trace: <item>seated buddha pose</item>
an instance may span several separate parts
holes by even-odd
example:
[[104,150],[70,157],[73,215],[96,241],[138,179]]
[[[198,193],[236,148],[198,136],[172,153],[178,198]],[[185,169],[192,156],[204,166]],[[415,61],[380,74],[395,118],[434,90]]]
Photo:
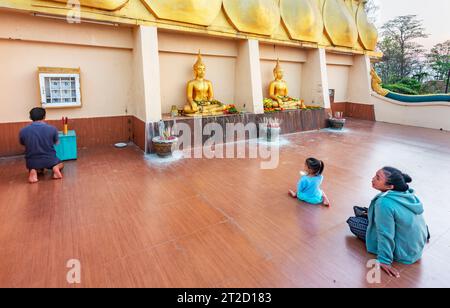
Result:
[[184,108],[185,115],[190,116],[201,116],[222,115],[227,108],[228,107],[213,99],[214,95],[212,83],[205,79],[206,68],[202,61],[202,57],[199,51],[198,60],[193,66],[195,77],[195,79],[188,82],[187,89],[187,98],[188,104]]
[[273,100],[272,105],[273,108],[294,109],[305,108],[304,103],[296,99],[292,98],[288,96],[288,88],[287,84],[283,79],[284,73],[281,68],[279,58],[277,64],[273,71],[275,80],[270,83],[269,91],[270,97]]

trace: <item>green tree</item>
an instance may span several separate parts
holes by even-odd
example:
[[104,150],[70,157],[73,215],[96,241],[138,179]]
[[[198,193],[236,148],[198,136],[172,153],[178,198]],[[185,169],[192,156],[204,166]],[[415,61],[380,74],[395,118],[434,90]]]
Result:
[[446,80],[448,76],[450,69],[450,40],[446,41],[446,42],[435,45],[427,55],[428,63],[430,67],[434,74],[434,80]]
[[378,49],[383,53],[383,57],[380,63],[376,65],[377,70],[384,83],[393,83],[401,79],[399,71],[399,63],[398,59],[400,58],[399,47],[396,41],[389,37],[383,37],[378,44]]
[[389,80],[401,79],[413,75],[418,65],[422,65],[424,50],[422,46],[416,42],[417,39],[428,37],[423,26],[423,22],[417,18],[417,15],[407,15],[405,16],[399,16],[383,25],[382,30],[382,39],[379,48],[385,55],[384,61],[387,61],[387,68],[389,76]]

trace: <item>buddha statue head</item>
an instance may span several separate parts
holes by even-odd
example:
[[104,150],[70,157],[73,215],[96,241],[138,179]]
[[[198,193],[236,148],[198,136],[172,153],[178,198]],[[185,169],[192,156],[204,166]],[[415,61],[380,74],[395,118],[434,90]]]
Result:
[[280,65],[280,62],[278,58],[277,60],[277,64],[273,71],[274,76],[276,80],[282,80],[284,75],[284,71],[282,69]]
[[196,63],[195,63],[193,67],[195,76],[195,78],[199,78],[202,79],[205,77],[206,71],[206,67],[202,60],[202,58],[200,50],[199,51],[198,58]]

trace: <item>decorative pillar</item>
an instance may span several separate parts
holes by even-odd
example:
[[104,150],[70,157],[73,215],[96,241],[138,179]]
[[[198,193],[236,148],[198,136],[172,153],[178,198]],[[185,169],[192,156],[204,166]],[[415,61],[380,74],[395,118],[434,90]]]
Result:
[[365,55],[355,55],[353,61],[353,65],[350,69],[349,76],[348,99],[350,103],[367,104],[371,104],[371,94],[372,90],[371,88],[370,65],[370,60],[369,56]]
[[160,80],[160,66],[159,59],[158,38],[157,27],[153,26],[140,26],[138,32],[138,39],[137,43],[139,48],[138,55],[140,56],[141,68],[139,73],[141,78],[142,88],[142,93],[144,98],[146,119],[147,122],[156,122],[162,119]]
[[160,66],[159,59],[158,36],[157,27],[153,26],[139,26],[135,32],[134,61],[134,80],[133,89],[134,101],[131,109],[133,114],[138,118],[145,122],[146,130],[146,150],[147,152],[149,135],[148,131],[150,123],[159,122],[162,118],[161,96],[160,81]]
[[236,87],[237,91],[235,98],[236,105],[240,107],[246,106],[247,111],[259,114],[264,113],[262,83],[259,45],[259,41],[255,40],[247,40],[239,43],[239,48],[236,73]]
[[307,60],[303,67],[302,86],[302,97],[305,101],[305,103],[323,107],[329,111],[331,108],[329,92],[328,76],[326,58],[326,53],[324,48],[318,48],[309,50]]

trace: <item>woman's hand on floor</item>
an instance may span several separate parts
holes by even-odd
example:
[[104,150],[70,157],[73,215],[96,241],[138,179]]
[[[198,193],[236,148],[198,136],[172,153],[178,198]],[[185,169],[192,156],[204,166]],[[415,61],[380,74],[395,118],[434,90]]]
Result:
[[382,264],[380,264],[381,267],[383,271],[384,271],[391,277],[400,278],[400,272],[396,269],[390,265]]

